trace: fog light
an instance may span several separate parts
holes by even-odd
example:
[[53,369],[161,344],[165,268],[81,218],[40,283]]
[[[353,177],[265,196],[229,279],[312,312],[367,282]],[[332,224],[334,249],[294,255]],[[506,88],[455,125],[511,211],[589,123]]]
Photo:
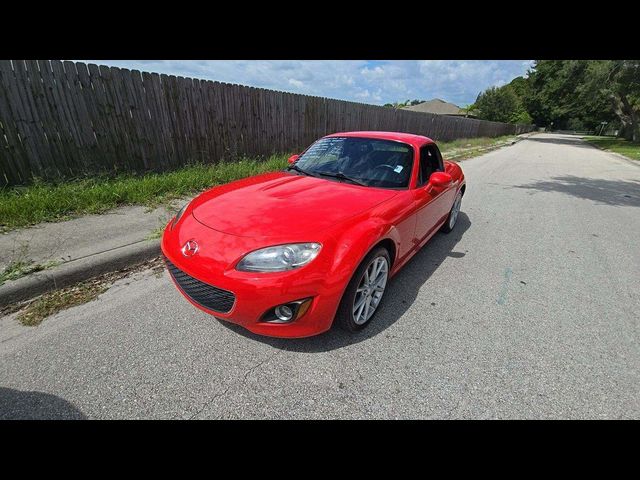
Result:
[[297,320],[305,314],[309,309],[312,303],[312,297],[300,300],[294,301],[274,307],[269,310],[261,317],[260,321],[264,322],[279,323],[289,323]]
[[276,307],[274,312],[276,316],[280,321],[287,322],[291,320],[293,316],[293,310],[287,305],[283,305]]

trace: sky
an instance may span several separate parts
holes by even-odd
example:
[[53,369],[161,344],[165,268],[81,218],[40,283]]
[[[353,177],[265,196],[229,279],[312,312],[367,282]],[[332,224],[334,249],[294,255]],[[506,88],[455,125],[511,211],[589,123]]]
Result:
[[510,82],[515,77],[525,75],[532,64],[532,60],[392,60],[388,61],[346,60],[81,60],[86,62],[146,71],[206,79],[283,91],[380,105],[413,99],[428,100],[434,98],[439,98],[463,107],[474,102],[480,92],[491,86],[500,86]]

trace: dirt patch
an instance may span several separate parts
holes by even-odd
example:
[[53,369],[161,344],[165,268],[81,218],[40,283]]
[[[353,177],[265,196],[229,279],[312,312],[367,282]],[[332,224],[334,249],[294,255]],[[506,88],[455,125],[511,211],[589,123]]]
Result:
[[158,276],[162,273],[164,266],[160,256],[148,261],[114,272],[108,273],[74,285],[46,293],[30,300],[6,306],[0,310],[0,316],[18,312],[16,317],[19,322],[26,326],[36,326],[49,316],[71,307],[92,301],[107,290],[116,281],[138,272],[150,269]]

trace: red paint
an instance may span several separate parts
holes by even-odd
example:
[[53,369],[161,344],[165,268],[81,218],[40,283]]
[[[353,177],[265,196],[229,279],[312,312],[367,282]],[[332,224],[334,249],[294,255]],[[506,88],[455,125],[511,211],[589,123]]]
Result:
[[[434,141],[424,136],[391,132],[346,132],[329,136],[350,136],[394,140],[410,144],[414,150],[414,162],[409,189],[395,190],[367,187],[280,172],[255,176],[210,189],[194,199],[176,225],[171,220],[165,229],[161,243],[162,251],[173,264],[193,277],[215,286],[236,293],[236,303],[227,315],[211,311],[194,304],[199,308],[219,318],[239,324],[258,334],[285,337],[302,337],[318,334],[330,328],[343,292],[360,261],[379,241],[392,240],[396,250],[391,271],[392,276],[435,234],[446,219],[457,193],[465,182],[464,175],[458,164],[445,161],[445,172],[435,172],[425,186],[417,187],[420,147]],[[290,271],[266,273],[236,271],[235,266],[248,252],[274,245],[315,241],[323,246],[316,258],[307,265]],[[266,311],[276,305],[313,296],[313,304],[304,316],[289,324],[264,323],[258,321]],[[184,257],[181,250],[188,240],[196,240],[198,251],[191,257]]]
[[430,177],[429,181],[433,187],[441,188],[445,188],[449,186],[453,181],[451,175],[445,172],[434,172]]

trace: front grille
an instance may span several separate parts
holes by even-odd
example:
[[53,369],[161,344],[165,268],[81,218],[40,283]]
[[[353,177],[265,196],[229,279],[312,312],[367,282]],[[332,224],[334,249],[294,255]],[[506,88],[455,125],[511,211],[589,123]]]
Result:
[[165,256],[165,261],[170,273],[180,288],[191,300],[204,307],[211,310],[222,313],[228,313],[232,308],[235,302],[235,296],[232,292],[218,288],[203,282],[192,277],[181,270],[174,265]]

